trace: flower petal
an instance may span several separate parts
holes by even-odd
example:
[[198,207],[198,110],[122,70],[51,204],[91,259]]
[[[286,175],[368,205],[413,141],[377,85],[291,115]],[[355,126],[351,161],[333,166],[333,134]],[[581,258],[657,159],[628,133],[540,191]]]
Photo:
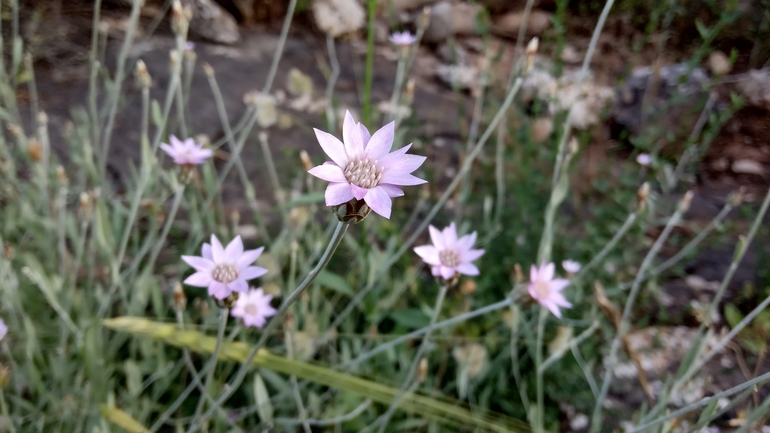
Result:
[[366,149],[366,147],[371,137],[371,135],[369,131],[364,124],[359,122],[357,125],[359,128],[362,141]]
[[549,299],[553,303],[558,306],[570,308],[573,305],[568,301],[566,299],[562,293],[552,293]]
[[244,250],[243,243],[240,235],[237,235],[227,246],[225,249],[225,254],[227,258],[227,263],[233,263],[238,261],[243,254]]
[[541,278],[542,278],[547,281],[551,281],[553,278],[555,274],[555,265],[552,263],[547,263],[549,264],[544,264],[541,268]]
[[238,278],[227,285],[228,289],[234,292],[236,292],[243,293],[248,291],[248,284],[244,279],[240,278]]
[[548,302],[543,304],[543,306],[549,309],[557,318],[561,318],[562,316],[558,306],[550,302]]
[[425,245],[423,246],[419,246],[414,248],[415,253],[419,256],[428,264],[432,265],[437,266],[441,264],[438,251],[433,245]]
[[445,228],[442,232],[444,239],[445,247],[448,249],[455,249],[457,244],[457,239],[458,241],[457,235],[456,226],[453,221],[450,225]]
[[440,271],[441,276],[445,279],[448,280],[452,278],[456,273],[456,272],[455,268],[453,268],[445,266],[441,266]]
[[198,271],[210,271],[215,265],[212,261],[203,257],[193,256],[185,256],[181,256],[182,260],[192,267]]
[[317,166],[308,171],[308,173],[323,180],[331,182],[347,182],[342,169],[335,164],[323,164],[318,166]]
[[174,135],[173,134],[169,136],[170,145],[176,149],[180,150],[184,149],[184,143],[180,140]]
[[366,195],[370,189],[359,187],[356,185],[350,184],[352,185],[350,185],[353,196],[358,200],[363,200]]
[[199,271],[191,275],[184,280],[184,284],[197,287],[207,287],[213,282],[210,272],[203,271]]
[[164,143],[160,143],[159,146],[165,153],[172,157],[174,157],[177,153],[176,149],[169,145]]
[[366,152],[367,156],[375,160],[379,160],[390,152],[392,146],[394,141],[395,129],[395,122],[390,122],[375,132],[368,141]]
[[480,271],[479,271],[478,267],[470,263],[462,263],[456,267],[457,271],[464,275],[475,276],[479,275]]
[[214,263],[221,263],[226,260],[226,256],[225,251],[222,245],[216,236],[213,233],[211,236],[212,254],[212,258]]
[[381,181],[382,184],[390,184],[404,186],[409,186],[423,184],[428,182],[410,174],[385,171],[383,174]]
[[476,241],[477,237],[477,232],[472,233],[464,236],[458,239],[457,248],[461,251],[468,251],[472,248]]
[[369,190],[364,198],[364,200],[374,212],[388,219],[390,218],[391,213],[392,201],[385,189],[378,187]]
[[549,288],[551,291],[551,293],[556,293],[560,292],[566,288],[570,283],[570,281],[566,279],[556,279],[549,282]]
[[211,244],[205,242],[202,246],[202,257],[211,260],[213,260],[212,252],[212,248]]
[[257,266],[250,266],[240,272],[240,277],[245,280],[249,280],[257,278],[266,274],[268,271],[267,269]]
[[225,298],[230,295],[231,291],[226,287],[228,286],[224,284],[216,281],[213,281],[209,286],[208,291],[209,295],[214,297],[217,299],[221,300]]
[[405,154],[395,157],[387,158],[385,161],[381,160],[380,164],[386,172],[391,171],[395,173],[408,174],[413,172],[419,168],[425,161],[427,157],[418,155]]
[[530,282],[533,283],[539,280],[539,270],[535,265],[531,265],[530,274]]
[[461,260],[465,262],[471,262],[477,259],[482,256],[485,252],[485,250],[481,249],[471,249],[473,250],[463,251],[460,252],[461,257]]
[[386,184],[382,184],[378,186],[382,188],[387,192],[387,194],[391,197],[400,197],[404,195],[404,193],[402,189],[394,185]]
[[444,239],[442,233],[438,229],[431,225],[429,225],[429,231],[432,242],[435,247],[439,250],[444,250],[445,248]]
[[441,276],[440,275],[441,266],[433,266],[431,269],[432,275],[435,277]]
[[325,192],[325,202],[327,206],[333,206],[348,202],[354,198],[350,183],[329,183]]
[[242,272],[250,265],[254,263],[262,253],[265,247],[261,247],[253,250],[247,250],[239,257],[235,263],[236,267]]
[[315,135],[320,145],[328,157],[340,167],[345,167],[349,160],[344,144],[332,135],[323,131],[314,128]]
[[357,123],[353,118],[349,111],[346,112],[343,123],[343,142],[349,159],[354,159],[362,155],[364,151],[360,128],[358,127]]

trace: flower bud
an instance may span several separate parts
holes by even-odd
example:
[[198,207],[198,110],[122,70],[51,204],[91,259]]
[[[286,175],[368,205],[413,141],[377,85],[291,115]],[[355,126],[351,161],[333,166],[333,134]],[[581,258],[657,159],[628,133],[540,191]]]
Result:
[[151,77],[147,69],[146,64],[142,60],[138,60],[136,66],[135,72],[136,78],[139,84],[143,88],[149,88],[151,85]]
[[39,162],[43,156],[43,148],[41,144],[38,140],[33,138],[27,142],[27,152],[30,159],[35,162]]
[[569,154],[570,152],[570,157],[574,157],[577,153],[579,149],[579,145],[577,139],[574,137],[572,137],[569,142],[568,146]]
[[192,10],[187,6],[184,8],[179,0],[174,0],[172,7],[172,17],[171,22],[174,33],[180,36],[186,36],[189,26],[189,22],[192,16]]
[[684,196],[680,202],[678,206],[678,210],[682,213],[685,213],[690,207],[694,194],[691,190],[686,192]]
[[80,214],[82,219],[87,220],[91,218],[92,209],[91,198],[89,194],[85,192],[81,192],[80,197]]
[[48,118],[47,113],[43,112],[45,111],[41,111],[38,113],[37,120],[38,118],[38,123],[42,125],[46,125],[48,122]]
[[337,217],[339,221],[349,224],[355,224],[359,223],[370,213],[371,209],[365,201],[354,198],[347,202],[339,205],[331,206],[334,213]]
[[2,365],[1,367],[0,365],[0,390],[6,388],[10,380],[11,373],[10,368],[10,367],[6,365]]
[[650,188],[648,182],[645,182],[639,189],[637,193],[637,211],[640,212],[645,211],[649,195]]
[[419,363],[417,374],[417,382],[422,383],[426,380],[428,371],[428,363],[426,358],[422,358]]
[[13,124],[7,124],[7,130],[16,138],[21,137],[24,135],[23,131],[20,126]]
[[56,170],[55,168],[56,176],[58,181],[61,186],[67,186],[68,184],[68,178],[65,170],[61,165],[57,165]]
[[173,303],[175,310],[180,312],[184,311],[186,307],[187,299],[182,286],[178,281],[174,286],[173,295]]
[[300,156],[301,162],[305,171],[309,171],[310,170],[314,167],[313,163],[308,154],[305,150],[300,151]]
[[213,77],[214,73],[213,67],[208,63],[204,63],[203,65],[203,69],[204,73],[207,77]]
[[745,189],[746,188],[742,187],[736,192],[732,193],[729,195],[727,200],[730,205],[730,206],[735,207],[739,206],[743,201],[745,193]]
[[526,59],[526,65],[524,73],[529,73],[532,69],[534,67],[535,57],[537,53],[539,46],[539,37],[534,37],[528,44],[525,51]]
[[432,10],[430,6],[427,6],[423,8],[421,15],[418,22],[418,29],[423,29],[421,30],[427,29],[428,26],[430,22],[431,12]]

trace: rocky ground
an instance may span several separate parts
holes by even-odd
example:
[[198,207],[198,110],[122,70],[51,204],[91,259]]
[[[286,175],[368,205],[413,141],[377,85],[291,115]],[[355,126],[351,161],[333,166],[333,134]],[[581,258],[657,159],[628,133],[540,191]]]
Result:
[[[723,43],[742,48],[734,65],[727,63],[728,48],[705,57],[685,81],[680,79],[687,68],[675,63],[687,57],[687,48],[663,53],[653,42],[636,53],[631,47],[641,34],[626,13],[611,17],[598,44],[591,77],[582,89],[575,88],[575,73],[585,53],[595,18],[577,17],[571,25],[567,44],[557,53],[567,68],[559,80],[550,74],[547,59],[556,57],[557,49],[544,43],[535,71],[524,85],[524,99],[548,98],[551,115],[578,94],[583,95],[572,121],[573,127],[591,131],[592,139],[576,177],[589,180],[575,186],[577,193],[587,193],[592,177],[605,172],[600,169],[631,153],[623,141],[624,134],[639,132],[647,122],[662,122],[662,129],[693,131],[703,110],[716,113],[729,105],[729,91],[745,95],[748,105],[734,114],[717,133],[702,162],[693,186],[696,193],[685,227],[702,227],[722,209],[729,193],[746,187],[746,202],[755,202],[767,191],[770,172],[770,72],[754,59],[756,51],[739,36],[730,35]],[[377,23],[373,101],[389,101],[395,75],[397,54],[386,40],[391,28],[415,28],[427,5],[431,21],[408,77],[414,81],[415,138],[423,153],[440,160],[448,180],[457,150],[462,148],[469,121],[452,108],[462,106],[470,113],[485,61],[484,42],[476,33],[480,20],[491,29],[490,46],[500,49],[500,65],[493,68],[490,86],[496,90],[507,76],[518,31],[523,22],[523,2],[487,0],[472,4],[460,1],[394,0],[381,10]],[[322,125],[328,54],[324,31],[333,35],[341,72],[333,93],[342,106],[358,112],[365,48],[361,34],[366,13],[355,0],[314,0],[308,9],[300,12],[287,41],[271,94],[276,106],[276,123],[266,129],[280,167],[299,165],[299,151],[306,150],[316,162],[322,159],[309,126]],[[231,122],[245,113],[244,94],[263,88],[277,43],[285,3],[236,0],[218,5],[207,0],[191,0],[199,14],[191,29],[198,69],[190,90],[190,125],[215,141],[224,135],[210,88],[199,67],[207,62],[214,68]],[[91,30],[91,2],[65,2],[49,0],[35,5],[46,19],[35,22],[33,6],[24,11],[23,31],[37,61],[35,75],[41,108],[48,113],[56,152],[67,157],[63,138],[73,106],[84,105],[88,87],[86,62]],[[657,308],[680,308],[679,316],[696,323],[697,306],[709,302],[732,257],[732,246],[705,250],[684,268],[687,275],[665,282]],[[653,391],[677,365],[692,336],[692,329],[681,326],[655,326],[635,331],[633,338]],[[162,3],[147,1],[130,61],[144,60],[154,81],[153,97],[160,99],[169,80],[168,55],[173,43],[166,20],[151,35],[147,28],[164,9]],[[139,92],[129,86],[114,134],[109,168],[117,185],[129,179],[129,163],[138,161],[138,125],[141,114]],[[744,357],[739,348],[727,350],[705,367],[704,381],[677,398],[682,405],[741,382],[749,372],[737,367]],[[739,268],[725,301],[733,301],[747,283],[759,284],[768,242],[764,232]],[[107,63],[111,68],[123,37],[129,10],[118,0],[106,1],[101,27],[108,34]],[[636,382],[635,366],[618,371],[619,382],[609,403],[621,409],[641,404],[646,398]],[[550,34],[555,6],[551,1],[537,2],[528,24],[527,37]],[[267,182],[259,146],[246,145],[243,156],[249,177],[257,184]],[[234,176],[223,192],[226,205],[246,212],[238,179]],[[553,132],[548,112],[531,121],[544,139]],[[581,418],[574,408],[564,408],[570,430],[582,431]],[[257,190],[258,198],[268,210],[273,195]],[[677,94],[692,102],[670,108],[668,104]],[[642,103],[655,106],[658,117],[642,114]],[[688,29],[670,37],[671,41],[686,40]],[[665,144],[660,153],[676,152],[676,144]],[[731,220],[746,226],[738,210]],[[20,99],[30,98],[21,89]],[[768,362],[757,371],[768,371]]]

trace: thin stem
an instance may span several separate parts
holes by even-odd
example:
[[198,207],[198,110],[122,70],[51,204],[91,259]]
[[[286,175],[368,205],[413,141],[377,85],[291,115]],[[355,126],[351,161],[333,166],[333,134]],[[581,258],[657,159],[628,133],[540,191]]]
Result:
[[[676,211],[669,220],[663,231],[650,250],[641,265],[625,305],[621,319],[620,325],[612,342],[609,358],[601,389],[595,405],[591,421],[590,433],[597,433],[601,425],[601,414],[603,407],[603,403],[609,389],[617,362],[618,351],[623,337],[628,330],[630,325],[629,320],[637,296],[640,290],[642,278],[646,270],[650,265],[669,236],[674,227],[678,224],[687,207],[680,203]],[[691,194],[689,191],[686,196]]]
[[[219,352],[224,335],[229,314],[229,309],[224,308],[220,310],[220,318],[217,336],[213,353],[209,361],[210,367],[208,370],[203,387],[203,393],[200,398],[189,430],[188,433],[192,433],[194,431],[195,421],[200,415],[206,402],[206,396],[214,375],[215,368],[218,358]],[[218,407],[215,402],[211,409],[215,411]]]
[[263,94],[269,94],[274,80],[287,38],[289,29],[292,21],[297,2],[297,0],[290,0],[284,20],[278,45],[275,51],[266,83],[263,89]]
[[638,216],[638,212],[635,212],[628,215],[628,216],[621,228],[617,231],[613,237],[597,255],[595,255],[593,259],[576,274],[575,279],[586,274],[588,270],[601,263],[604,258],[615,246],[630,229]]
[[288,220],[288,214],[287,209],[284,205],[285,201],[285,193],[281,185],[274,162],[272,157],[270,148],[267,142],[268,138],[266,133],[260,133],[259,138],[258,138],[264,157],[275,198],[284,223],[285,225]]
[[235,391],[244,380],[255,356],[264,345],[289,308],[301,295],[304,291],[315,279],[320,272],[325,268],[344,236],[348,228],[348,224],[342,222],[338,222],[335,231],[330,240],[326,250],[316,266],[309,273],[305,279],[284,301],[277,312],[264,329],[259,340],[247,358],[241,365],[235,377],[231,383],[208,411],[204,413],[200,421],[191,427],[190,432],[191,433],[201,426],[212,415],[214,410],[223,404]]
[[365,126],[371,127],[371,105],[372,107],[371,95],[373,76],[374,44],[375,28],[375,21],[377,0],[367,0],[367,11],[368,15],[367,32],[367,48],[365,64],[365,70],[362,120]]
[[[307,420],[307,414],[300,392],[296,376],[291,374],[290,379],[294,398],[298,408],[301,422],[305,433],[312,433],[311,427]],[[293,349],[294,341],[293,343],[291,332],[287,330],[285,333],[287,355],[288,359],[293,360],[294,358]]]
[[542,433],[544,425],[544,397],[543,374],[544,370],[543,355],[543,337],[545,325],[549,312],[547,309],[541,306],[539,309],[539,315],[537,329],[535,358],[536,374],[536,400],[537,408],[536,419],[533,427],[534,433]]
[[147,271],[151,270],[154,266],[156,260],[164,244],[169,231],[174,220],[184,194],[185,184],[181,183],[176,190],[171,207],[160,236],[156,244],[151,253],[147,266]]
[[392,111],[388,117],[389,121],[393,121],[397,120],[398,114],[397,105],[399,102],[403,82],[405,73],[406,59],[407,52],[406,49],[399,47],[399,56],[393,91],[390,100],[390,108]]
[[571,340],[557,351],[550,356],[546,360],[539,368],[544,371],[551,365],[560,359],[567,351],[576,347],[585,340],[589,337],[597,330],[599,325],[598,322],[594,322],[591,326],[583,332],[577,337]]
[[575,359],[583,371],[587,381],[595,398],[599,395],[599,389],[591,369],[584,359],[577,345],[575,345],[570,348]]
[[380,422],[380,426],[379,433],[383,433],[390,419],[395,411],[401,403],[405,394],[407,388],[412,382],[425,352],[429,344],[431,334],[433,331],[448,289],[448,284],[442,282],[439,291],[430,321],[420,346],[409,369],[400,391],[395,397]]
[[[320,420],[310,419],[306,420],[307,423],[314,426],[324,427],[351,421],[360,415],[371,405],[372,401],[368,398],[360,405],[347,414],[326,420]],[[302,422],[294,419],[288,419],[276,418],[273,423],[287,425],[296,425]]]
[[16,433],[15,423],[9,413],[4,394],[4,390],[0,389],[0,413],[2,413],[8,421],[7,425],[11,433]]
[[340,65],[337,57],[334,39],[332,36],[327,34],[326,42],[331,66],[331,73],[328,79],[325,93],[327,126],[328,130],[335,130],[336,118],[332,101],[334,88],[340,72]]

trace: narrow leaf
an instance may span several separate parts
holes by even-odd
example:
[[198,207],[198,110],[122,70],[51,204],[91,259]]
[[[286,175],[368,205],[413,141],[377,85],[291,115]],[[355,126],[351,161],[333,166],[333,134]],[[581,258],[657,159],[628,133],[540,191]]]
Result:
[[107,405],[102,405],[100,408],[101,415],[106,419],[115,424],[132,433],[150,433],[150,430],[126,413],[116,407]]

